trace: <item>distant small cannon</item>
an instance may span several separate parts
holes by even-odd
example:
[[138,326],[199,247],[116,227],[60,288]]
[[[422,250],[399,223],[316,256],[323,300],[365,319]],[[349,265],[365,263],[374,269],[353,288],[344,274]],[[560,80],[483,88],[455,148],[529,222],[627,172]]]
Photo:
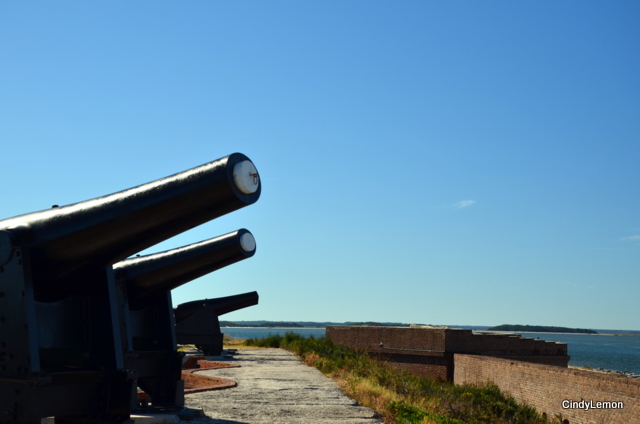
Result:
[[175,308],[174,313],[176,324],[176,335],[178,344],[193,344],[206,355],[221,355],[223,346],[223,335],[221,331],[218,317],[227,313],[258,304],[259,297],[256,291],[247,293],[225,297],[193,301],[181,304]]
[[[137,355],[140,359],[149,353],[143,349],[135,350],[132,325],[136,320],[128,307],[128,285],[117,282],[112,265],[142,250],[187,230],[256,202],[260,196],[261,186],[255,167],[246,156],[237,153],[192,169],[117,193],[70,205],[32,213],[0,221],[0,423],[40,423],[41,418],[55,415],[57,423],[128,423],[138,375],[150,375],[146,368],[157,368],[152,362],[158,360],[154,353],[147,361],[141,359],[132,364],[124,358]],[[158,313],[155,319],[171,330],[157,336],[162,352],[176,351],[169,286],[150,292],[142,284],[132,289],[132,300],[145,309],[146,302],[157,305],[152,299],[164,298],[165,308],[153,306]],[[166,403],[180,405],[180,386],[167,389]],[[167,354],[167,362],[176,361],[175,353]]]

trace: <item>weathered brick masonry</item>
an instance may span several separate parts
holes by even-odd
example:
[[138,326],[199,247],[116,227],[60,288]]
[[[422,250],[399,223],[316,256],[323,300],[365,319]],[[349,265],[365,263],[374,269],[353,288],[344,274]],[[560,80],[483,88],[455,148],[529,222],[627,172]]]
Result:
[[[560,414],[572,424],[587,424],[640,423],[640,380],[631,378],[568,368],[567,344],[536,340],[508,334],[475,334],[469,330],[416,327],[369,327],[329,326],[326,333],[334,343],[365,351],[395,368],[430,378],[439,378],[457,383],[484,384],[490,380],[520,401],[527,403],[552,418]],[[563,409],[562,400],[577,401],[583,400],[624,402],[624,409],[593,409],[588,411],[577,409]]]
[[479,354],[566,367],[569,360],[566,344],[536,340],[508,334],[475,334],[470,330],[442,328],[406,327],[329,326],[326,334],[336,343],[367,352],[378,359],[385,361],[393,368],[410,372],[425,377],[453,381],[454,363],[454,353]]
[[[551,418],[560,414],[572,424],[640,423],[640,380],[628,377],[605,374],[576,369],[559,367],[474,355],[455,354],[454,359],[455,366],[454,379],[455,384],[481,384],[491,381],[520,401],[533,405],[539,412],[544,412]],[[583,399],[587,401],[608,401],[623,402],[624,409],[563,409],[562,400],[570,400],[579,401]]]
[[[445,352],[445,333],[441,331],[416,331],[412,328],[386,327],[369,327],[329,326],[326,330],[327,336],[331,338],[334,343],[343,345],[363,351],[367,351],[371,356],[388,363],[388,365],[398,370],[405,370],[420,376],[436,379],[453,380],[453,356]],[[379,344],[383,342],[383,348]]]

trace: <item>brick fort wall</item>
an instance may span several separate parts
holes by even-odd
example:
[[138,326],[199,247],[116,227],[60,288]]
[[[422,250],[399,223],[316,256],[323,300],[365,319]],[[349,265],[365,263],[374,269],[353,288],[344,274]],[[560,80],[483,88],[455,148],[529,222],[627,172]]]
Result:
[[372,352],[383,351],[379,345],[382,342],[386,346],[396,348],[420,350],[432,350],[444,352],[446,347],[445,345],[446,329],[440,329],[426,330],[422,328],[396,327],[344,326],[328,326],[326,329],[326,335],[336,344],[342,344],[354,349]]
[[[640,379],[567,368],[569,359],[566,344],[526,338],[511,334],[476,334],[469,330],[426,327],[395,327],[329,326],[326,334],[334,343],[367,352],[375,358],[398,370],[404,370],[423,377],[452,381],[457,384],[474,384],[481,385],[491,381],[518,400],[533,406],[552,420],[558,413],[571,424],[640,423]],[[623,402],[623,409],[565,409],[561,402],[583,400],[597,402]]]
[[[428,331],[418,328],[378,327],[342,326],[327,326],[326,335],[336,344],[340,344],[360,351],[367,352],[372,357],[399,371],[405,370],[409,372],[422,377],[452,381],[453,377],[453,355],[445,353],[445,333],[443,329]],[[384,349],[385,346],[399,350]],[[383,348],[379,344],[383,342]]]
[[[412,359],[416,365],[411,367],[412,371],[421,376],[438,375],[446,375],[451,382],[454,369],[440,370],[433,367],[451,366],[452,362],[451,354],[458,353],[486,355],[558,366],[567,367],[569,360],[566,344],[532,339],[510,334],[475,334],[470,330],[441,327],[383,327],[361,326],[328,326],[325,333],[335,343],[369,353],[377,358],[386,358],[393,367],[389,358],[393,357],[396,362],[404,364],[402,369],[410,370],[408,364]],[[438,360],[427,360],[425,356],[444,357],[449,359]],[[421,370],[418,364],[422,364],[425,368]]]
[[[640,379],[593,372],[569,368],[565,368],[476,355],[454,354],[454,383],[459,384],[467,383],[481,385],[488,381],[492,381],[515,398],[534,407],[540,412],[545,412],[550,419],[560,414],[572,424],[640,423]],[[584,401],[608,401],[623,402],[624,407],[620,409],[563,409],[562,404],[563,400]]]

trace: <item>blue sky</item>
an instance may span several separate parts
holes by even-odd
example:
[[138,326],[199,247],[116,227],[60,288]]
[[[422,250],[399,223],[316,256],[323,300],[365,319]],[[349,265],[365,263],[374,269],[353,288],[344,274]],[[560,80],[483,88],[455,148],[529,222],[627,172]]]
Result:
[[385,321],[461,325],[535,324],[595,328],[640,329],[640,163],[640,6],[635,2],[425,2],[340,1],[206,2],[133,1],[127,2],[33,2],[0,3],[0,141],[2,148],[3,218],[101,196],[187,169],[237,151],[251,157],[261,175],[264,190],[258,203],[159,244],[145,253],[178,247],[242,228],[252,230],[258,245],[256,256],[173,290],[174,303],[258,291],[261,304],[223,316],[231,320]]

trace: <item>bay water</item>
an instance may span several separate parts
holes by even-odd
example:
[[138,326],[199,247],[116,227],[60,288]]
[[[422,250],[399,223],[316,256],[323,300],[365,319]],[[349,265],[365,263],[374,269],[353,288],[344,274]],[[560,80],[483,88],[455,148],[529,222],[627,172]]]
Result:
[[287,332],[292,332],[307,337],[311,335],[315,337],[320,337],[325,336],[325,328],[266,328],[244,327],[221,327],[222,333],[223,333],[233,338],[243,339],[254,338],[265,338],[271,335],[280,335],[284,336]]
[[571,358],[569,364],[573,366],[582,367],[587,366],[593,368],[599,368],[618,371],[627,371],[640,375],[640,336],[635,335],[581,334],[555,333],[518,333],[525,337],[567,343],[568,347],[568,353]]
[[[631,372],[635,374],[640,374],[640,336],[572,334],[558,333],[524,333],[517,333],[529,338],[568,343],[568,352],[571,358],[569,365],[580,367],[600,368],[610,370]],[[320,337],[325,335],[325,328],[273,328],[223,327],[222,332],[234,338],[244,339],[251,338],[262,338],[272,335],[283,335],[287,332],[293,332],[306,337],[310,335]]]

